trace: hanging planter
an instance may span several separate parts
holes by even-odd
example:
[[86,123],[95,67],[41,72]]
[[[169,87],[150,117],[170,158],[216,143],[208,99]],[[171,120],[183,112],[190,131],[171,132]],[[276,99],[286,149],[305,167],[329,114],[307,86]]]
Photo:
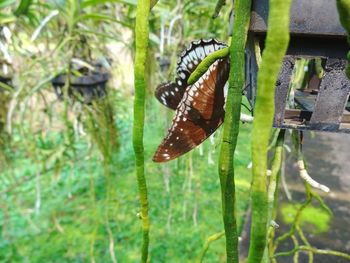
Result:
[[[10,75],[0,75],[0,82],[1,82],[11,87],[12,87],[12,76]],[[0,87],[0,91],[3,91],[4,89]]]
[[13,89],[12,79],[13,79],[12,75],[8,74],[3,74],[5,75],[0,74],[0,82],[6,85],[8,87],[4,88],[3,86],[0,86],[0,92],[4,92],[2,91],[7,90],[10,88]]
[[[94,100],[102,98],[107,94],[106,85],[109,78],[109,74],[101,67],[95,67],[98,69],[92,70],[87,68],[83,68],[79,69],[80,76],[78,76],[71,74],[70,79],[70,83],[68,89],[68,93],[69,97],[73,99],[82,101],[83,103],[90,104]],[[58,99],[63,100],[64,96],[64,91],[63,89],[67,81],[67,74],[61,74],[54,78],[51,82],[53,86]]]
[[8,87],[4,87],[4,85],[0,86],[0,91],[8,90],[9,88],[13,89],[13,82],[12,84],[13,76],[13,69],[11,63],[10,63],[5,59],[0,58],[0,81],[1,83],[6,85]]

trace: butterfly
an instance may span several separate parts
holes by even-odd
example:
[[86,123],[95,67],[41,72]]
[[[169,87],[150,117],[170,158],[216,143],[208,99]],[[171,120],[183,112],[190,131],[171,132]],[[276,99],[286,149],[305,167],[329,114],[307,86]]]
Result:
[[182,53],[177,63],[176,76],[174,82],[169,82],[159,85],[155,91],[155,97],[164,105],[171,109],[175,110],[175,115],[173,119],[167,135],[159,146],[154,155],[153,161],[158,162],[164,162],[172,160],[184,154],[193,149],[200,144],[212,134],[223,122],[225,113],[224,108],[227,91],[227,84],[229,73],[229,57],[216,60],[200,78],[192,85],[187,85],[187,81],[191,74],[205,57],[217,50],[225,48],[227,45],[214,39],[208,40],[203,40],[193,41],[189,47]]

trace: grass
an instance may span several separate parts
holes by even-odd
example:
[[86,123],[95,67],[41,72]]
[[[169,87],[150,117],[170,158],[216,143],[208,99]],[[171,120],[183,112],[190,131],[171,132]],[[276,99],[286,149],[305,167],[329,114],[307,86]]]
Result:
[[[2,238],[0,242],[0,262],[86,262],[94,258],[96,262],[111,262],[107,229],[107,222],[113,233],[113,246],[118,262],[138,262],[142,236],[138,215],[139,210],[137,189],[134,172],[134,161],[131,138],[131,101],[123,99],[115,105],[120,149],[114,153],[111,165],[111,177],[105,177],[99,151],[95,145],[90,146],[88,136],[76,138],[74,147],[64,148],[64,133],[56,131],[35,134],[33,143],[37,149],[37,156],[29,154],[26,146],[20,144],[20,136],[15,134],[12,145],[10,169],[2,172],[3,182],[0,187],[1,192],[25,178],[32,178],[2,195],[0,221]],[[161,165],[151,162],[152,155],[165,134],[170,122],[169,111],[149,97],[147,106],[145,132],[146,174],[148,182],[151,224],[150,258],[152,262],[193,262],[199,255],[207,238],[211,235],[223,230],[221,214],[220,187],[217,166],[220,129],[211,143],[208,139],[202,146],[202,155],[199,148],[177,160]],[[247,167],[250,161],[249,141],[250,137],[250,124],[242,124],[238,142],[236,166],[237,202],[240,226],[247,203],[250,185],[250,171]],[[206,262],[225,262],[224,238],[212,243],[206,255]],[[41,192],[38,198],[38,184]],[[40,199],[40,207],[35,208],[38,203]],[[210,157],[213,162],[207,162]]]

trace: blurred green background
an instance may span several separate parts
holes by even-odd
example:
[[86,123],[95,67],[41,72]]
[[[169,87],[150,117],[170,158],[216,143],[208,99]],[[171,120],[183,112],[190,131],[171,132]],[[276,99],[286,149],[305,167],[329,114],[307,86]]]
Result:
[[[2,0],[0,4],[0,130],[0,262],[139,262],[142,234],[139,216],[139,205],[131,137],[132,124],[134,39],[136,0],[83,0],[79,1],[67,0]],[[195,262],[199,257],[209,236],[223,232],[220,185],[217,169],[218,152],[220,147],[221,129],[197,149],[174,161],[164,164],[156,164],[151,161],[152,155],[168,129],[173,113],[157,102],[153,95],[156,86],[174,77],[178,54],[193,40],[203,38],[215,38],[227,42],[227,31],[231,1],[225,6],[217,19],[211,19],[216,3],[208,0],[198,1],[179,0],[159,2],[152,11],[150,22],[150,45],[148,61],[145,137],[146,177],[148,181],[151,227],[150,262]],[[81,94],[61,100],[56,96],[51,82],[59,73],[77,78],[89,73],[99,64],[110,74],[106,89],[108,95],[87,104]],[[237,195],[238,229],[242,231],[248,207],[251,175],[250,162],[250,143],[251,123],[241,123],[235,162]],[[303,226],[311,225],[312,234],[326,233],[333,219],[321,209],[310,207],[304,216]],[[302,196],[291,201],[282,200],[280,214],[282,230],[291,221]],[[225,262],[224,237],[211,244],[205,256],[205,262]],[[300,183],[293,191],[303,189]],[[289,158],[286,163],[295,163]]]

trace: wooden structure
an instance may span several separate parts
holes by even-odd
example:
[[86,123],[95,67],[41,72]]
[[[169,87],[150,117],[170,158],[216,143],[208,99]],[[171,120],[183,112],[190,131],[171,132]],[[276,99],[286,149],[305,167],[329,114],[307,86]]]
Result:
[[[350,113],[346,107],[349,97],[350,83],[345,74],[345,70],[347,62],[346,55],[349,49],[346,40],[346,32],[340,24],[335,1],[323,0],[293,0],[291,12],[290,30],[291,36],[289,47],[282,66],[276,86],[275,99],[274,127],[340,132],[350,132]],[[255,102],[257,75],[258,70],[256,52],[256,42],[263,51],[267,28],[269,0],[253,0],[252,15],[248,41],[246,71],[246,87],[245,92],[253,108]],[[310,79],[309,88],[298,93],[301,99],[306,97],[309,102],[314,100],[314,106],[298,109],[286,109],[290,84],[295,62],[299,58],[322,58],[324,70],[324,75],[320,80]]]

